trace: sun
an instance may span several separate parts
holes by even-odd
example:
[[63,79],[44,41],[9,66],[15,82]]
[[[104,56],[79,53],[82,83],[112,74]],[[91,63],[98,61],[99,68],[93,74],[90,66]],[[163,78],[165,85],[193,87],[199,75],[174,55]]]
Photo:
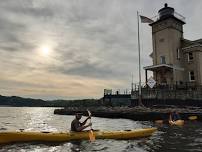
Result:
[[42,51],[41,49],[43,55],[47,56],[50,52],[50,48],[46,47],[42,47]]

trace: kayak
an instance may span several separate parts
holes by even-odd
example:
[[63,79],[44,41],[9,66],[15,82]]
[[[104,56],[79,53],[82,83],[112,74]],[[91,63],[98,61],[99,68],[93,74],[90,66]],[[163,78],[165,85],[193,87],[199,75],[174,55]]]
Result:
[[174,121],[169,121],[170,126],[171,125],[175,125],[180,126],[184,125],[184,120],[178,120]]
[[[3,144],[15,142],[28,142],[35,141],[54,142],[61,142],[79,140],[89,140],[89,131],[75,132],[34,132],[18,131],[14,131],[12,132],[0,132],[0,144]],[[144,129],[127,130],[119,131],[102,131],[96,130],[98,131],[93,131],[94,134],[96,139],[129,139],[145,137],[150,136],[158,129],[156,128],[148,128]]]
[[189,116],[188,119],[191,120],[197,120],[199,118],[196,116]]

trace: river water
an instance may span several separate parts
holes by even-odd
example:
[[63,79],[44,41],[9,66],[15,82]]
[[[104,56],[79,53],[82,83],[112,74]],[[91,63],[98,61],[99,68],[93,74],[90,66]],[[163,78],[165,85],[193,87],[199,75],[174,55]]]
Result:
[[[161,126],[157,126],[152,122],[144,121],[146,122],[135,121],[124,119],[110,119],[104,118],[92,117],[93,128],[101,130],[120,130],[140,128],[158,127],[158,131],[150,137],[140,139],[128,140],[97,140],[94,142],[85,141],[75,142],[51,143],[32,142],[26,143],[17,143],[5,145],[0,145],[0,152],[58,152],[102,152],[148,152],[165,152],[174,151],[181,152],[188,151],[192,152],[198,151],[202,151],[202,123],[197,121],[193,122],[186,122],[184,126],[180,127],[175,127],[165,124]],[[60,115],[53,115],[54,108],[49,108],[15,107],[0,107],[0,131],[7,131],[23,129],[27,131],[65,131],[69,130],[72,119],[74,119],[74,116]]]

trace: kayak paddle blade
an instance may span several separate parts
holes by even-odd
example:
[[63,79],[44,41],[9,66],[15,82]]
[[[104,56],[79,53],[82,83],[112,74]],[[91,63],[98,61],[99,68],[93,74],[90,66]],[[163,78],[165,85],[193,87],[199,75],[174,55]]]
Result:
[[156,120],[155,123],[158,124],[163,124],[163,120]]
[[197,120],[199,118],[196,116],[189,116],[188,119],[191,120]]
[[89,138],[91,142],[95,141],[95,136],[92,130],[90,130],[89,133]]

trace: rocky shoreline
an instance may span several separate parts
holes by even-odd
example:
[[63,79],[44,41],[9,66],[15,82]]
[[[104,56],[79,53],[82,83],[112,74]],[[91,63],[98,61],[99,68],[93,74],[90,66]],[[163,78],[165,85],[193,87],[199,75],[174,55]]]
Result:
[[154,121],[159,120],[168,121],[169,115],[170,112],[175,110],[175,111],[179,112],[180,115],[183,120],[188,120],[189,115],[190,116],[197,116],[197,120],[202,121],[202,109],[197,107],[171,107],[161,108],[163,107],[155,107],[151,108],[145,107],[106,107],[102,106],[104,107],[68,107],[60,109],[56,109],[54,110],[54,114],[67,115],[74,115],[77,111],[81,112],[85,115],[87,115],[87,109],[91,111],[92,115],[96,117],[113,118],[124,118],[133,120],[138,121]]

